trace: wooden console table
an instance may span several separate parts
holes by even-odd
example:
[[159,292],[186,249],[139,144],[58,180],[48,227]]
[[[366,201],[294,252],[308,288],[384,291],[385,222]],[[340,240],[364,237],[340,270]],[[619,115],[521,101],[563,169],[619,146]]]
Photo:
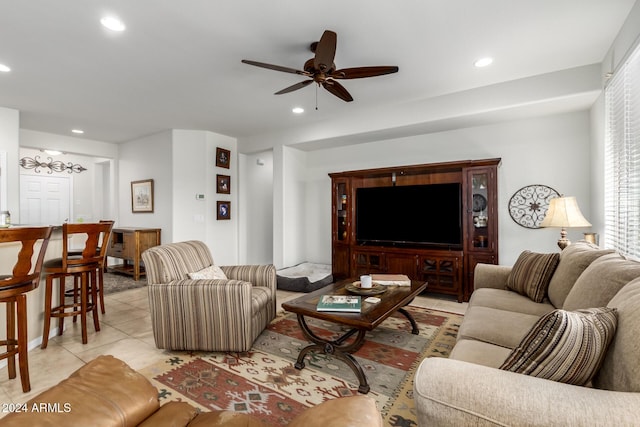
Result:
[[147,249],[161,244],[161,229],[155,228],[122,227],[112,229],[110,244],[107,251],[107,257],[119,258],[123,260],[122,264],[108,266],[108,271],[122,273],[130,275],[137,281],[144,273],[144,269],[141,265],[141,253]]

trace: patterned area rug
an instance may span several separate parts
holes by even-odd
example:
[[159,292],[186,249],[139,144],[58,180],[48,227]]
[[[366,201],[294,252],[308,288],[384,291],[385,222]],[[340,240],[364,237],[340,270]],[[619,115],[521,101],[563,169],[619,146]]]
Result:
[[104,291],[105,295],[123,291],[126,290],[146,286],[146,278],[144,277],[137,281],[133,280],[132,276],[127,276],[122,274],[104,273],[103,277],[104,281]]
[[[246,353],[233,353],[173,352],[162,362],[140,370],[160,391],[160,401],[186,401],[203,410],[222,409],[250,413],[271,425],[284,425],[306,408],[334,398],[358,394],[358,382],[354,373],[341,361],[323,354],[312,354],[307,357],[304,370],[295,369],[294,364],[300,349],[308,344],[301,333],[294,315],[283,314],[276,318],[255,342],[252,350]],[[420,361],[426,357],[447,357],[454,344],[462,316],[438,311],[409,306],[409,310],[419,325],[420,335],[411,335],[409,322],[400,314],[391,317],[368,335],[365,345],[354,355],[365,371],[371,388],[369,395],[376,399],[387,426],[416,426],[416,416],[412,393],[413,375]],[[320,334],[339,336],[342,328],[331,323],[313,319],[308,322]]]

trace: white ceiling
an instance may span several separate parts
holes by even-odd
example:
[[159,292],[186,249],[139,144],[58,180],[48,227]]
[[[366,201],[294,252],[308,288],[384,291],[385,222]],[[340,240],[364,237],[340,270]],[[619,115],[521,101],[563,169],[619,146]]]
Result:
[[[293,129],[344,127],[344,134],[362,134],[375,118],[405,113],[414,107],[427,114],[424,105],[437,99],[444,106],[465,91],[486,87],[482,98],[491,102],[491,89],[505,82],[601,63],[635,1],[629,0],[363,0],[309,2],[286,0],[0,0],[0,62],[12,67],[11,73],[0,73],[0,106],[19,109],[22,128],[67,135],[73,127],[86,130],[83,138],[119,143],[171,128],[208,130],[246,140]],[[313,55],[307,47],[328,28],[338,33],[336,64],[338,68],[377,65],[398,65],[398,74],[365,79],[341,81],[356,100],[348,104],[313,85],[289,94],[274,96],[275,92],[306,78],[241,64],[243,58],[299,69]],[[98,24],[104,14],[118,15],[128,27],[123,33],[111,33]],[[495,57],[492,67],[476,69],[472,62],[482,56]],[[307,111],[298,117],[290,113],[293,106],[303,106]],[[341,132],[332,132],[326,139],[338,140]],[[583,101],[574,102],[572,108],[584,108]],[[419,125],[419,117],[409,123]]]

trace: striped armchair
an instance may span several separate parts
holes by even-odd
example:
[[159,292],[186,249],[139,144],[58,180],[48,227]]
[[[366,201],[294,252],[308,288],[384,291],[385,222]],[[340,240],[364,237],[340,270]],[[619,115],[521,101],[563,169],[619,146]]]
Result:
[[146,271],[150,310],[155,343],[158,348],[173,350],[234,351],[246,351],[250,349],[254,341],[276,315],[276,274],[274,265],[230,266],[220,266],[229,280],[212,279],[198,280],[189,279],[188,274],[213,265],[213,259],[207,246],[201,241],[187,241],[156,246],[145,251],[142,255]]

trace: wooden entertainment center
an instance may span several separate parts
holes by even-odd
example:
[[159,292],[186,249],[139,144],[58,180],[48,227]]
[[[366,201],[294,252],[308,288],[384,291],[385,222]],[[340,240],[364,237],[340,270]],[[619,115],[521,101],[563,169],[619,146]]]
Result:
[[[332,273],[336,279],[356,277],[362,274],[379,273],[407,274],[413,280],[428,281],[428,291],[456,296],[459,302],[468,300],[473,290],[473,271],[477,263],[498,264],[497,171],[501,158],[427,164],[351,171],[329,174],[332,181]],[[356,238],[356,193],[358,188],[439,184],[458,182],[461,186],[461,201],[462,241],[460,245],[376,245],[359,243]],[[438,200],[433,200],[433,209],[438,209]],[[438,227],[438,224],[425,224],[425,227]],[[402,220],[390,215],[389,221]]]

